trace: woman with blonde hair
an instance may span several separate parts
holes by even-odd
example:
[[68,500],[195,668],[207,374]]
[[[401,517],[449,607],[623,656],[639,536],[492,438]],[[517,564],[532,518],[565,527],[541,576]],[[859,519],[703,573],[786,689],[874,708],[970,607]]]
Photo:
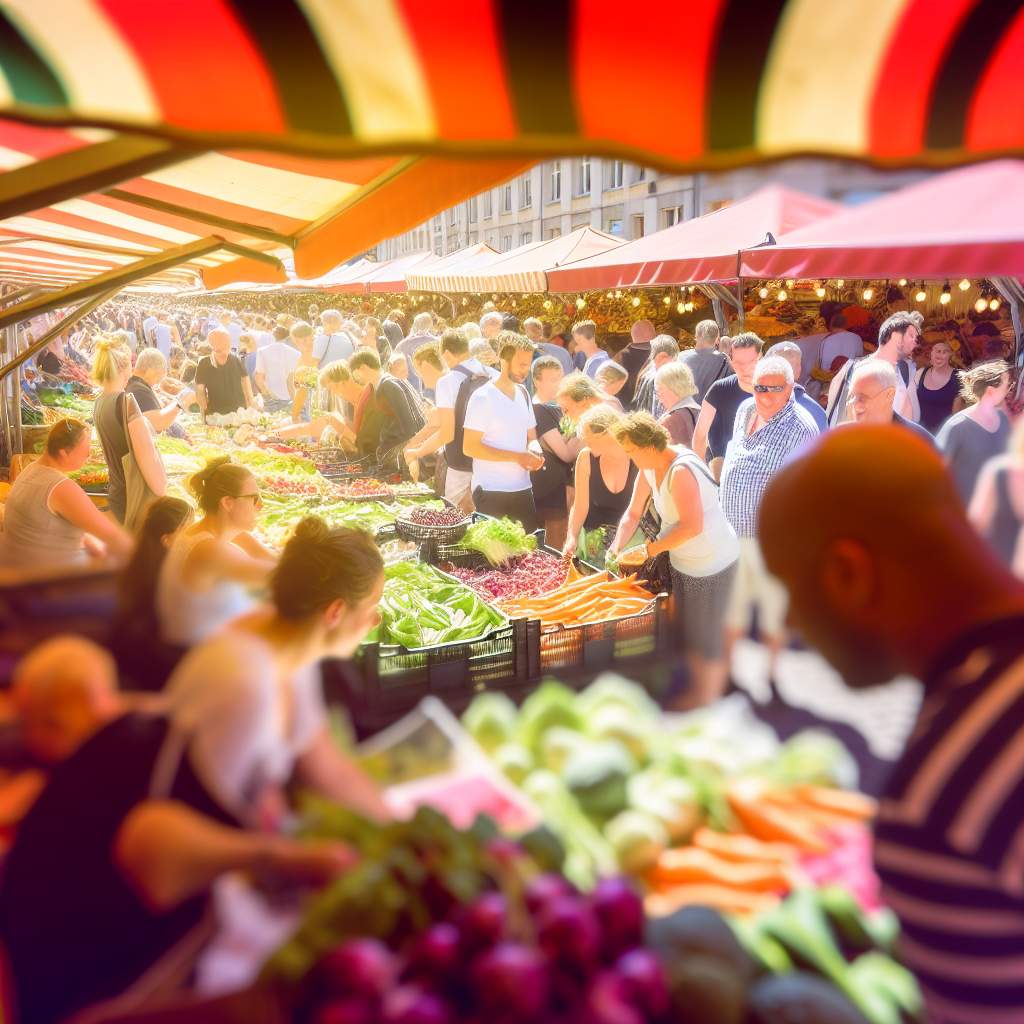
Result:
[[644,546],[647,560],[667,554],[671,570],[673,601],[681,646],[688,662],[694,695],[701,704],[713,701],[724,693],[728,666],[724,654],[724,622],[740,549],[735,532],[721,509],[716,484],[707,466],[691,450],[671,447],[668,431],[644,411],[623,418],[611,428],[613,436],[639,469],[630,504],[622,519],[610,551],[620,553],[638,527],[649,500],[662,520],[658,539]]
[[[95,402],[93,418],[103,448],[109,476],[108,503],[111,512],[119,523],[124,524],[128,505],[127,487],[122,460],[131,450],[147,486],[154,495],[161,496],[166,492],[166,474],[148,422],[140,410],[134,397],[124,391],[132,372],[131,352],[123,343],[110,337],[103,337],[96,342],[92,368],[93,379],[102,387],[102,392]],[[129,529],[138,524],[128,523]]]
[[555,398],[565,415],[577,423],[588,410],[603,405],[608,405],[609,397],[602,393],[595,381],[581,372],[577,371],[565,377],[559,387]]
[[695,427],[701,409],[694,398],[698,391],[690,366],[673,360],[656,371],[654,387],[657,399],[666,411],[659,421],[669,432],[672,444],[691,447]]
[[991,458],[981,470],[968,511],[969,518],[978,531],[987,538],[1000,557],[1019,575],[1024,576],[1024,420],[1020,420],[1013,429],[1006,454]]
[[156,593],[156,607],[162,639],[170,645],[187,648],[208,638],[233,619],[252,608],[255,602],[252,592],[265,586],[277,562],[276,556],[257,541],[252,532],[256,524],[256,514],[262,503],[257,482],[249,470],[225,456],[210,461],[189,479],[189,487],[203,516],[196,522],[178,533],[160,569]]
[[7,497],[0,540],[0,567],[67,566],[85,562],[88,556],[100,556],[104,554],[127,555],[131,548],[131,536],[108,517],[102,514],[82,487],[66,475],[81,468],[89,458],[91,430],[84,422],[69,418],[60,421],[49,430],[44,455],[23,469],[16,479]]
[[[576,554],[582,532],[604,528],[608,541],[629,506],[637,474],[637,467],[616,440],[612,431],[623,419],[622,414],[606,404],[600,404],[585,412],[579,423],[578,432],[584,446],[576,460],[574,474],[574,496],[563,554],[569,556]],[[598,554],[587,547],[583,556],[591,558]]]

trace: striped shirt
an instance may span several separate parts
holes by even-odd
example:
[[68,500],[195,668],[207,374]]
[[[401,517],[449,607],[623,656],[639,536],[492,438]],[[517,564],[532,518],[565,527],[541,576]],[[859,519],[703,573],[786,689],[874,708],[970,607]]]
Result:
[[930,1024],[1024,1024],[1024,682],[1024,615],[984,625],[956,643],[926,676],[926,695],[916,727],[883,795],[875,835],[875,860],[885,899],[901,919],[901,957],[918,978],[924,993]]
[[737,410],[733,435],[726,451],[722,470],[720,495],[723,511],[739,537],[755,537],[758,508],[765,490],[771,479],[793,453],[819,433],[809,414],[791,399],[773,418],[748,436],[748,427],[756,412],[755,399],[749,398]]

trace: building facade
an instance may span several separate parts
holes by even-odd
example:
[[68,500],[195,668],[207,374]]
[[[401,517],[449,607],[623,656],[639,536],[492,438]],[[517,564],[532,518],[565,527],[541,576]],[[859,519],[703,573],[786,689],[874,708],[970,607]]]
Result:
[[440,256],[483,241],[500,252],[568,233],[586,224],[629,241],[703,214],[748,195],[766,184],[775,183],[838,201],[859,201],[920,179],[926,172],[878,171],[855,163],[814,160],[793,160],[766,167],[752,167],[730,172],[690,175],[665,174],[622,161],[585,157],[545,161],[518,177],[448,209],[413,230],[380,243],[371,253],[380,261],[429,250]]

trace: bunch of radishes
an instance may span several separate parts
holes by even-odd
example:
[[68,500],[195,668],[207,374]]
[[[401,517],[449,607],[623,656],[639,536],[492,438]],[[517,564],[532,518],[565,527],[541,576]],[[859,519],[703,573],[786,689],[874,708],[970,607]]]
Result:
[[417,507],[402,516],[403,519],[413,524],[431,527],[438,527],[455,526],[465,522],[467,516],[461,509],[447,506],[442,508]]
[[512,559],[505,566],[469,569],[455,566],[445,567],[447,571],[486,599],[504,600],[535,596],[552,591],[566,582],[567,566],[559,557],[544,551],[538,551]]
[[588,896],[581,895],[560,875],[541,875],[527,886],[521,900],[511,901],[497,891],[489,891],[413,938],[400,952],[373,938],[347,941],[322,958],[313,974],[314,1003],[309,1024],[654,1024],[667,1019],[670,1003],[667,978],[657,957],[643,946],[643,902],[629,883],[618,879],[603,880]]
[[275,494],[291,496],[316,496],[321,494],[317,484],[308,479],[302,479],[282,475],[272,476],[260,476],[259,484],[261,489]]

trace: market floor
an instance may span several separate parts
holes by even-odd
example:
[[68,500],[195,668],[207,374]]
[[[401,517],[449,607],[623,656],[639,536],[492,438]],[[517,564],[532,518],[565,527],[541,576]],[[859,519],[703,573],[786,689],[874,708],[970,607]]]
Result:
[[784,736],[807,727],[822,726],[832,728],[851,749],[861,766],[863,790],[878,793],[883,785],[888,766],[897,759],[913,726],[921,700],[921,689],[916,681],[905,677],[867,691],[852,691],[819,655],[808,651],[784,651],[780,656],[776,673],[776,686],[780,700],[772,701],[768,677],[768,652],[762,645],[747,640],[737,645],[732,666],[733,680],[752,700],[759,715]]

